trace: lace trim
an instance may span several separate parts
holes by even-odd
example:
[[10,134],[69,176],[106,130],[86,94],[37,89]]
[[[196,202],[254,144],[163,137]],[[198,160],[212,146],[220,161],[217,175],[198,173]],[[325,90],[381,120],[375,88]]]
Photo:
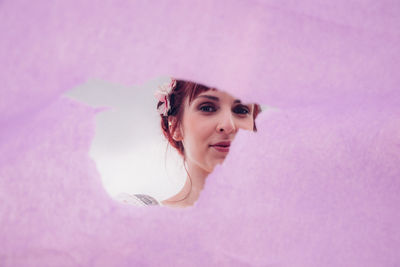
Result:
[[123,193],[117,196],[117,200],[127,204],[138,206],[145,206],[160,205],[158,201],[154,198],[150,196],[142,194],[131,194]]

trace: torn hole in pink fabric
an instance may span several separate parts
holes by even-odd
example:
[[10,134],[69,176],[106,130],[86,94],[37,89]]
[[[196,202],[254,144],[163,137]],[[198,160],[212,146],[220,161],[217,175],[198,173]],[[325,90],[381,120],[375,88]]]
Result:
[[[394,265],[399,261],[397,253],[399,243],[397,206],[398,200],[399,153],[398,34],[398,7],[389,1],[381,1],[377,10],[372,2],[359,3],[356,10],[348,8],[356,3],[337,2],[337,8],[308,1],[303,7],[270,1],[196,2],[191,3],[160,1],[156,3],[120,1],[100,4],[89,1],[82,2],[79,9],[72,3],[2,1],[1,79],[4,85],[0,93],[1,128],[0,139],[0,194],[1,204],[0,261],[6,265],[117,265],[189,265],[334,266],[342,265],[361,266]],[[205,83],[231,92],[242,98],[276,106],[280,111],[260,118],[260,133],[239,135],[232,157],[209,177],[205,190],[195,207],[182,211],[158,208],[142,209],[116,204],[104,191],[95,165],[87,153],[94,133],[95,109],[58,96],[91,77],[127,85],[138,84],[160,73]]]

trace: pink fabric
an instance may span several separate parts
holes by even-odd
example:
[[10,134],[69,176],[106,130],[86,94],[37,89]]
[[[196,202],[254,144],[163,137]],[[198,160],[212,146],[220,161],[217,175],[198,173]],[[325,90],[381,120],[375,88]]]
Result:
[[[400,264],[398,253],[400,239],[398,214],[400,165],[399,22],[400,6],[394,1],[340,1],[324,4],[311,0],[300,3],[293,1],[112,1],[2,1],[0,5],[0,79],[2,83],[0,95],[0,266],[273,266],[395,266]],[[87,155],[94,132],[95,109],[59,96],[91,77],[131,85],[159,75],[166,75],[193,80],[228,91],[237,96],[275,107],[275,111],[264,112],[257,123],[258,133],[240,133],[226,162],[209,177],[204,191],[195,207],[182,210],[162,207],[138,208],[115,203],[104,191],[95,164]]]

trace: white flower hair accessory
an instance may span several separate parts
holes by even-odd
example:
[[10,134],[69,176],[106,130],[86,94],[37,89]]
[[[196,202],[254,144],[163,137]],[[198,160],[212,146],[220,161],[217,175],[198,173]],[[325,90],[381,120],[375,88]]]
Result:
[[170,109],[171,108],[170,103],[170,94],[172,90],[176,85],[176,80],[175,80],[171,78],[171,80],[159,86],[159,90],[156,91],[155,96],[156,97],[158,101],[162,102],[163,103],[159,105],[157,109],[160,114],[164,116],[167,116]]

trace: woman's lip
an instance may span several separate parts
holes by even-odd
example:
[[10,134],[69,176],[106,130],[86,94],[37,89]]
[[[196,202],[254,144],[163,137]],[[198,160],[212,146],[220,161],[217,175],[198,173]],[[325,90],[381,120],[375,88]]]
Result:
[[216,143],[211,146],[217,146],[228,147],[232,144],[231,143],[230,141],[221,141],[223,142]]
[[225,147],[227,146],[219,146],[215,145],[211,147],[215,148],[214,149],[220,152],[225,152],[225,153],[229,152],[229,146]]

